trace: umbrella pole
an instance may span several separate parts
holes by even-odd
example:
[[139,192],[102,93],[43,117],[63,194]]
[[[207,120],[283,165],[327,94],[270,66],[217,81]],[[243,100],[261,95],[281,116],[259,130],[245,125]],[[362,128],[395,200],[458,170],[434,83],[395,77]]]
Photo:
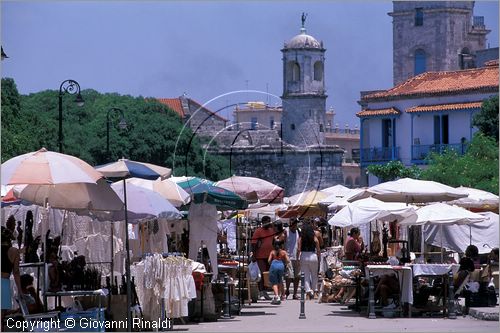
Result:
[[110,260],[111,264],[111,270],[110,272],[111,284],[114,280],[114,227],[113,222],[110,222],[111,230],[111,256]]
[[126,281],[127,293],[126,297],[127,301],[127,331],[132,331],[131,303],[131,297],[130,264],[130,249],[129,244],[128,225],[128,221],[126,187],[126,181],[124,177],[123,181],[124,193],[124,198],[125,220],[125,236],[126,258]]
[[441,239],[441,263],[444,263],[444,257],[443,240],[443,226],[441,223],[440,227]]
[[470,234],[469,232],[470,244],[468,245],[472,245],[472,229],[470,224],[469,223],[469,228]]
[[422,225],[420,226],[421,230],[421,254],[420,256],[423,261],[422,263],[425,263],[425,244],[424,225]]

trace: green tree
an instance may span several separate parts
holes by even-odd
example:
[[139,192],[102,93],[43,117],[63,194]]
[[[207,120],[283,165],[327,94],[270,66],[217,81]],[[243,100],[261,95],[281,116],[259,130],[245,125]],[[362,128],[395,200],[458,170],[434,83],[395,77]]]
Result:
[[[229,162],[223,157],[205,154],[197,138],[188,127],[184,125],[176,113],[152,98],[135,97],[113,93],[101,94],[94,90],[89,89],[81,92],[86,104],[80,107],[74,103],[74,97],[63,96],[63,131],[64,153],[79,157],[92,165],[96,165],[114,161],[121,157],[171,167],[175,175],[199,176],[213,180],[229,177]],[[38,150],[43,147],[54,151],[58,151],[58,91],[49,90],[27,95],[18,95],[13,79],[2,79],[2,162],[16,155]],[[124,130],[119,128],[119,112],[109,112],[110,122],[110,153],[106,152],[106,120],[108,112],[113,107],[123,109],[128,127]]]
[[367,168],[368,173],[378,177],[381,182],[391,181],[400,178],[409,178],[420,179],[421,169],[414,165],[408,168],[404,166],[402,162],[398,160],[394,160],[384,164],[374,165],[369,165]]
[[465,154],[461,156],[454,150],[447,151],[443,154],[431,154],[429,161],[429,167],[422,172],[422,179],[437,181],[454,187],[463,186],[480,189],[498,194],[499,178],[498,149],[498,145],[494,138],[487,136],[478,131],[469,145]]
[[499,99],[498,95],[497,95],[483,101],[480,112],[474,115],[473,121],[473,125],[477,127],[481,132],[488,136],[495,138],[498,143],[499,137]]

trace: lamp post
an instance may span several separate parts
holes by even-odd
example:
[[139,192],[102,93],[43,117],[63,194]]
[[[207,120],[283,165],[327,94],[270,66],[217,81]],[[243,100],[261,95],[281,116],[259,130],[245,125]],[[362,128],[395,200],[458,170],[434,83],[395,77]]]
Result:
[[114,107],[110,109],[109,109],[107,113],[106,119],[107,129],[106,153],[106,155],[109,159],[110,153],[109,143],[110,123],[110,113],[114,111],[119,112],[120,114],[120,121],[118,125],[119,125],[120,129],[126,129],[127,127],[127,123],[126,123],[123,110],[119,108]]
[[80,85],[74,80],[69,79],[62,82],[59,89],[59,137],[58,135],[59,152],[63,154],[63,140],[62,121],[63,117],[62,116],[62,98],[65,92],[76,96],[75,102],[79,106],[83,106],[84,101],[80,93]]

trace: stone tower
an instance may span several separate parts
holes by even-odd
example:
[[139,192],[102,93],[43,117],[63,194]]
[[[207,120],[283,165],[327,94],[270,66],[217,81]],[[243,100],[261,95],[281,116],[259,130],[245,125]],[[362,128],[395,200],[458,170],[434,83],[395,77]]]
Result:
[[283,52],[283,90],[282,101],[283,105],[282,122],[282,137],[284,141],[295,146],[303,147],[324,144],[326,101],[324,73],[324,56],[325,50],[322,42],[318,42],[315,38],[307,34],[304,26],[306,15],[303,13],[300,33],[284,44]]
[[464,69],[475,67],[475,52],[485,48],[486,36],[490,31],[485,28],[484,17],[473,16],[474,1],[393,1],[393,12],[387,14],[393,17],[393,75],[394,85],[402,82],[409,78],[426,71],[443,71]]

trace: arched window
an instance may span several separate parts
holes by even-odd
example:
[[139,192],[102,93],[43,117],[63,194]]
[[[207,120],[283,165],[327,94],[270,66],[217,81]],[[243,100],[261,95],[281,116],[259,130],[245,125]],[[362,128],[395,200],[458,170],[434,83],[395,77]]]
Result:
[[323,78],[323,63],[320,61],[316,61],[314,64],[314,80],[317,81],[321,81]]
[[318,125],[321,126],[319,128],[319,132],[324,132],[324,128],[323,124]]
[[425,51],[421,49],[417,49],[415,52],[414,57],[414,75],[417,75],[426,71],[426,55]]
[[295,61],[289,61],[287,67],[287,81],[299,81],[300,79],[300,68],[299,64]]

